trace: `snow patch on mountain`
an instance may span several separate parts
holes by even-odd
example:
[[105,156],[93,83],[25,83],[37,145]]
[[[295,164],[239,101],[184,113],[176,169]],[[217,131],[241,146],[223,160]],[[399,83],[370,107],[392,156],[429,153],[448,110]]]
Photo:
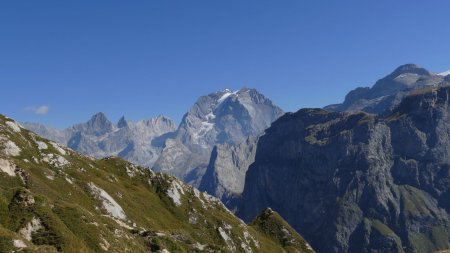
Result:
[[444,76],[450,75],[450,70],[440,73],[438,73],[438,75],[442,76],[446,77]]
[[226,143],[235,144],[239,143],[249,136],[258,136],[275,120],[283,114],[282,110],[275,105],[268,99],[254,89],[243,88],[234,92],[228,89],[210,94],[205,96],[201,96],[185,115],[176,132],[166,140],[164,149],[153,167],[157,171],[163,171],[175,176],[194,186],[198,186],[208,165],[213,147],[218,144],[222,144]]
[[219,104],[226,100],[227,98],[233,94],[231,91],[226,89],[224,94],[217,100],[218,105]]

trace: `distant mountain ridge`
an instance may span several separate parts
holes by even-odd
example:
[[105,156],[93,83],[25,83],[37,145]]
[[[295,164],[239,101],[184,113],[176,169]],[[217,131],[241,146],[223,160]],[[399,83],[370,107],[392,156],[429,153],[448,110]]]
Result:
[[[227,89],[200,97],[185,115],[178,127],[168,117],[160,116],[152,119],[135,122],[128,121],[122,116],[116,124],[111,123],[103,113],[96,113],[87,123],[77,124],[63,130],[53,129],[40,124],[28,123],[22,123],[25,127],[47,138],[65,145],[75,150],[98,158],[115,155],[137,164],[153,168],[154,170],[166,172],[198,187],[210,161],[212,151],[215,145],[226,145],[230,147],[238,146],[249,137],[253,138],[262,134],[267,127],[284,113],[279,107],[255,89],[243,88],[234,92]],[[231,163],[227,167],[229,171],[234,171],[231,176],[243,184],[246,168],[241,167],[233,167]],[[225,186],[243,188],[243,185],[238,185],[225,184],[220,191],[210,188],[204,188],[209,192],[220,192],[230,196],[234,194],[235,190],[228,191]],[[222,175],[220,180],[228,180],[223,173],[212,175]]]
[[162,149],[161,144],[157,145],[157,141],[176,129],[175,122],[164,116],[160,116],[147,120],[142,120],[137,122],[127,121],[124,116],[120,118],[117,124],[113,124],[104,114],[100,112],[92,116],[90,120],[85,123],[76,124],[64,130],[52,129],[41,124],[27,123],[22,123],[25,127],[47,138],[60,143],[82,153],[98,158],[114,155],[119,156],[130,161],[144,166],[151,167],[158,157]]
[[343,103],[326,106],[324,109],[331,111],[343,111],[352,112],[363,111],[369,113],[374,113],[378,114],[392,109],[399,104],[403,97],[413,90],[425,87],[435,87],[444,85],[450,82],[450,76],[447,75],[447,72],[439,73],[434,73],[414,64],[407,64],[400,66],[387,76],[379,80],[371,87],[359,87],[351,91],[347,94]]

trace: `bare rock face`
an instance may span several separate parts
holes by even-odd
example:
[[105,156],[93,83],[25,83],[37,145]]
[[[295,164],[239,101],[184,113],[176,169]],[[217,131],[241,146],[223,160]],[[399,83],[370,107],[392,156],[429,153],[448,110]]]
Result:
[[174,175],[195,186],[199,185],[210,161],[211,153],[215,145],[220,144],[226,144],[235,145],[240,143],[250,136],[254,137],[260,135],[275,120],[283,114],[282,110],[257,91],[253,89],[244,88],[234,92],[227,90],[200,97],[194,105],[184,117],[173,138],[168,139],[165,144],[161,155],[156,162],[154,166],[155,170],[165,172]]
[[162,151],[162,143],[171,132],[175,131],[176,127],[174,122],[166,117],[160,116],[147,120],[143,120],[136,122],[127,121],[123,116],[116,125],[112,124],[103,113],[96,113],[87,123],[78,124],[63,130],[54,129],[38,124],[28,123],[24,123],[25,127],[47,138],[58,142],[84,154],[99,158],[111,156],[118,156],[140,165],[151,167],[157,159]]
[[210,194],[218,198],[229,207],[232,207],[232,203],[234,199],[240,196],[244,188],[245,179],[245,175],[249,166],[255,160],[257,137],[249,137],[244,141],[236,145],[226,144],[220,144],[215,146],[211,155],[210,162],[199,186],[199,190],[208,192]]
[[281,215],[308,240],[317,252],[432,252],[450,247],[450,98],[450,86],[438,88],[429,87],[413,91],[389,113],[379,116],[362,113],[346,113],[330,112],[319,109],[303,109],[295,113],[287,113],[273,124],[259,140],[255,160],[248,170],[244,190],[237,215],[249,222],[264,207],[270,206]]
[[371,88],[367,87],[360,87],[353,90],[347,94],[343,103],[331,105],[323,108],[330,111],[341,111],[354,112],[361,111],[378,114],[387,110],[391,110],[401,102],[402,98],[415,89],[426,87],[436,87],[448,84],[448,80],[441,74],[433,73],[425,69],[414,64],[407,64],[399,67],[390,74],[376,82]]

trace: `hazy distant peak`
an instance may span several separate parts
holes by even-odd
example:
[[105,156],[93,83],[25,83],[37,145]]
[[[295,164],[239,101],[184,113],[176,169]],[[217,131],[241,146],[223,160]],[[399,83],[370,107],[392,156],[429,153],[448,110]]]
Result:
[[445,85],[450,82],[450,78],[444,78],[443,76],[450,74],[450,71],[446,73],[437,74],[415,64],[405,64],[398,67],[388,75],[380,79],[371,87],[359,87],[351,91],[345,96],[345,101],[341,104],[336,104],[325,107],[327,110],[334,111],[348,111],[350,112],[361,111],[378,114],[391,109],[400,102],[405,95],[414,90],[425,87],[435,87]]
[[104,113],[100,112],[92,116],[90,120],[86,123],[89,125],[103,124],[107,124],[110,123],[110,122]]
[[172,119],[169,118],[163,115],[159,115],[159,116],[147,120],[143,120],[144,123],[148,126],[165,125],[173,127],[174,129],[176,128],[175,124]]
[[128,122],[126,120],[124,116],[122,116],[119,120],[117,124],[118,129],[119,128],[123,128],[128,126]]
[[394,78],[400,75],[405,74],[413,74],[429,76],[431,75],[431,72],[415,64],[404,64],[395,69],[388,77],[392,77]]

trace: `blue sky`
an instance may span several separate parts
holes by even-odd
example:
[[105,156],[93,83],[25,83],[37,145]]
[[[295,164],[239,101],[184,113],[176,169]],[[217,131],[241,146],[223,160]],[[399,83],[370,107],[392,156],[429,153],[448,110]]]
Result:
[[164,114],[178,121],[199,96],[227,88],[235,90],[243,86],[256,88],[286,111],[295,111],[303,107],[319,107],[342,101],[348,91],[358,86],[368,86],[403,63],[415,63],[437,72],[450,69],[450,33],[448,33],[450,1],[394,1],[390,0],[372,1],[335,1],[285,0],[281,1],[211,0],[176,0],[128,1],[104,0],[26,1],[0,1],[0,85],[1,89],[0,112],[21,121],[41,122],[56,127],[65,127],[73,123],[86,121],[95,112],[102,111],[114,122],[123,114],[132,121]]

